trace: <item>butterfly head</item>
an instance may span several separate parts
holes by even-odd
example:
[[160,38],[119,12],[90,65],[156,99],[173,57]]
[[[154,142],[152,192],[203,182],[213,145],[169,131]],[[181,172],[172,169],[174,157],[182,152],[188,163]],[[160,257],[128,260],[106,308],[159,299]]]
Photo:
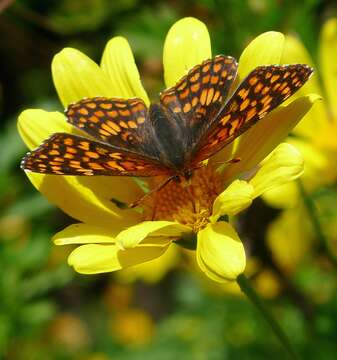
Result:
[[182,185],[183,187],[188,186],[191,184],[193,174],[193,170],[191,169],[187,169],[178,174],[173,176],[172,179],[177,183]]

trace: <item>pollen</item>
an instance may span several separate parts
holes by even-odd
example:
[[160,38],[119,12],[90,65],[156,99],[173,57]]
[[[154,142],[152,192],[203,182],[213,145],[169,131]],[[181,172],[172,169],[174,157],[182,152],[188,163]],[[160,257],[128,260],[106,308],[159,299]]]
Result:
[[[208,218],[211,214],[214,200],[223,189],[223,182],[220,176],[210,167],[205,167],[195,170],[191,180],[187,181],[183,179],[179,182],[172,181],[157,192],[153,197],[149,197],[146,204],[148,205],[145,213],[146,219],[155,220],[164,220],[175,221],[190,226],[195,233],[206,226],[208,222]],[[155,178],[151,187],[155,187],[162,179]]]

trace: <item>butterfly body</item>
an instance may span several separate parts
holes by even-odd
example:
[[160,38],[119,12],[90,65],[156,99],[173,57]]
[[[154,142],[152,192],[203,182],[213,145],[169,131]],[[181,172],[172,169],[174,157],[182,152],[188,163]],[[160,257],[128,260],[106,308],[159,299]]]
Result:
[[66,111],[67,121],[81,131],[81,135],[58,133],[53,135],[33,151],[25,156],[22,162],[22,169],[41,173],[61,175],[151,176],[164,175],[177,181],[190,179],[194,169],[201,166],[202,161],[212,156],[261,119],[295,92],[307,81],[314,70],[304,64],[262,66],[253,70],[232,94],[228,96],[235,79],[238,65],[233,57],[219,55],[196,66],[174,86],[160,93],[160,102],[147,107],[141,99],[123,99],[99,97],[82,100],[69,106]]

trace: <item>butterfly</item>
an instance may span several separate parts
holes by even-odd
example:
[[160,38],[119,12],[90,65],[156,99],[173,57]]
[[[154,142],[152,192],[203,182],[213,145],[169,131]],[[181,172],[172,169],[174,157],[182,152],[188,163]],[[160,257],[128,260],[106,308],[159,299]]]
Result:
[[172,87],[162,92],[158,103],[154,103],[147,107],[142,99],[136,98],[127,99],[102,97],[86,98],[70,105],[65,112],[68,122],[81,131],[83,136],[65,133],[56,133],[46,140],[36,149],[26,155],[22,161],[21,166],[23,170],[46,174],[88,176],[96,175],[145,177],[163,175],[170,179],[189,179],[195,169],[199,168],[204,160],[212,156],[252,126],[298,90],[309,78],[313,72],[312,68],[304,64],[260,66],[253,70],[229,96],[236,78],[238,65],[234,57],[219,55],[194,67]]

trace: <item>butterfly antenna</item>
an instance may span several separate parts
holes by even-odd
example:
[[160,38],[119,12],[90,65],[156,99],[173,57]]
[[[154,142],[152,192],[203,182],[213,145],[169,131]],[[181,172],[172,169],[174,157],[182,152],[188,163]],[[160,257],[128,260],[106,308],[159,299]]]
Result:
[[126,209],[130,209],[135,207],[137,206],[144,201],[147,197],[151,196],[156,192],[160,190],[170,182],[176,176],[170,176],[160,183],[159,184],[159,185],[152,189],[148,192],[135,201],[131,203],[126,206]]

